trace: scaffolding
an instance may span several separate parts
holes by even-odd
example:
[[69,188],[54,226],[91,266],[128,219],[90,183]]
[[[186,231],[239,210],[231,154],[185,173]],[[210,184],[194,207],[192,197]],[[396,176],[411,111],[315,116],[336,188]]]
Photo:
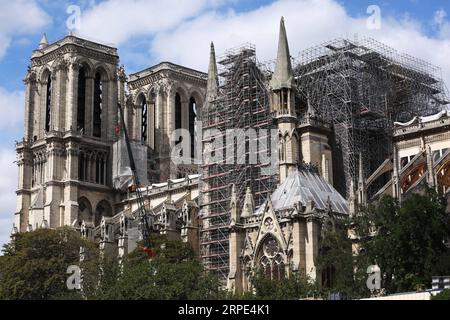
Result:
[[[441,79],[440,69],[424,61],[405,54],[399,54],[396,50],[369,38],[359,40],[337,39],[303,51],[299,53],[294,71],[299,99],[304,101],[308,100],[318,116],[334,125],[334,154],[334,172],[340,174],[340,179],[335,179],[337,189],[344,195],[348,195],[350,185],[350,181],[357,182],[359,153],[363,156],[363,172],[366,177],[376,170],[379,165],[390,155],[393,121],[409,121],[415,116],[426,116],[440,111],[448,104],[447,91]],[[378,184],[371,187],[376,189]]]
[[[315,116],[326,123],[331,124],[334,132],[332,138],[334,183],[337,190],[345,197],[349,194],[351,181],[357,186],[359,167],[358,157],[362,155],[363,173],[366,178],[379,167],[391,154],[391,147],[393,123],[397,121],[404,122],[416,116],[427,116],[438,112],[449,104],[447,91],[441,77],[440,69],[426,62],[398,52],[370,38],[358,40],[337,39],[303,51],[293,62],[296,85],[296,111],[298,116],[306,114],[308,106],[314,109]],[[200,166],[200,201],[202,222],[201,237],[201,255],[206,269],[224,278],[229,274],[229,231],[231,187],[235,184],[238,199],[243,199],[247,187],[251,187],[256,207],[260,206],[276,188],[277,176],[263,174],[264,164],[238,164],[237,153],[233,154],[235,164],[228,164],[226,131],[230,129],[273,128],[270,114],[268,85],[274,64],[272,60],[263,65],[257,62],[254,45],[245,45],[239,48],[228,50],[219,61],[220,81],[218,97],[205,106],[202,112],[203,133],[202,142],[205,162]],[[368,196],[383,185],[386,181],[379,181],[371,185]],[[267,151],[270,157],[270,136],[259,137],[266,140]],[[233,140],[233,151],[242,146],[242,141]],[[244,144],[246,161],[249,156],[249,148]],[[216,141],[221,141],[222,148],[212,147]],[[214,152],[222,152],[221,157],[213,156]]]
[[[225,55],[219,59],[219,72],[220,82],[218,98],[202,111],[204,163],[201,167],[201,198],[200,202],[202,219],[201,240],[201,255],[206,269],[215,273],[223,279],[228,276],[229,268],[229,243],[228,232],[230,220],[230,211],[231,189],[234,183],[238,199],[243,199],[247,187],[250,187],[253,193],[256,207],[260,206],[275,188],[276,184],[276,176],[262,174],[265,164],[249,163],[250,151],[246,138],[242,139],[236,138],[231,141],[226,140],[227,129],[270,129],[272,124],[269,109],[268,91],[265,86],[266,80],[266,74],[259,68],[256,60],[255,49],[253,45],[248,44],[244,46],[226,51]],[[258,147],[258,154],[263,152],[270,157],[270,130],[259,131],[258,141],[265,140],[266,149]],[[212,146],[216,141],[221,141],[223,146],[222,150]],[[238,159],[238,148],[243,148],[243,159]],[[233,149],[233,156],[225,151]],[[214,148],[214,153],[208,152]],[[221,156],[217,155],[222,152]]]

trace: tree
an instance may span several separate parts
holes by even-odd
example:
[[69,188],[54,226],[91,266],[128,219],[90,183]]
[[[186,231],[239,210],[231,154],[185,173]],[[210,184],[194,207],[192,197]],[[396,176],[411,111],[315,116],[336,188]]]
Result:
[[189,245],[180,241],[169,240],[164,236],[152,235],[152,241],[157,255],[149,261],[147,254],[139,247],[124,259],[122,273],[116,273],[118,261],[110,261],[105,269],[114,270],[108,274],[117,275],[114,281],[102,281],[100,287],[91,292],[89,299],[117,299],[146,300],[152,299],[165,300],[175,300],[184,299],[188,300],[211,299],[217,299],[225,297],[225,293],[220,288],[220,282],[217,277],[204,271],[203,267],[194,254]]
[[385,196],[377,203],[362,211],[354,220],[357,232],[361,238],[361,246],[364,252],[357,258],[369,264],[376,264],[380,267],[382,274],[382,285],[388,293],[402,292],[431,286],[431,276],[444,275],[450,271],[450,251],[445,243],[450,237],[450,216],[446,211],[446,200],[432,189],[427,189],[424,194],[412,194],[400,204],[395,198]]
[[274,280],[268,279],[262,272],[255,271],[251,281],[254,292],[245,293],[242,297],[245,299],[272,300],[296,300],[316,296],[319,294],[318,289],[314,282],[305,275],[297,273],[292,273],[289,277],[278,280]]
[[5,245],[3,249],[4,255],[0,261],[0,299],[56,299],[64,297],[69,298],[81,298],[79,293],[68,290],[66,283],[67,277],[67,268],[71,265],[80,265],[79,258],[80,246],[84,246],[91,254],[95,255],[95,244],[82,240],[76,232],[67,228],[59,229],[41,229],[31,232],[16,234],[9,244]]
[[331,277],[327,278],[323,276],[321,290],[322,295],[325,299],[331,293],[341,293],[351,297],[359,297],[365,290],[365,280],[366,274],[361,275],[360,272],[355,273],[355,270],[359,270],[356,266],[358,261],[353,254],[352,249],[352,241],[348,236],[347,228],[352,222],[348,219],[342,221],[338,221],[333,228],[325,230],[320,242],[319,255],[317,262],[318,270],[325,272],[330,270]]

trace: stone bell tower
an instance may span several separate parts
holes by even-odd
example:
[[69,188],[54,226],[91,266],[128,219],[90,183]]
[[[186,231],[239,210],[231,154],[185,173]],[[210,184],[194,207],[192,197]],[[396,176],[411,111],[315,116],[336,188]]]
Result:
[[279,141],[278,151],[279,161],[279,173],[280,183],[283,183],[287,176],[295,170],[298,163],[298,145],[299,141],[296,132],[297,115],[295,109],[295,82],[292,68],[288,42],[284,22],[283,16],[280,22],[280,27],[278,49],[276,64],[275,69],[270,82],[271,95],[270,96],[270,109],[278,129]]
[[123,92],[125,80],[123,71],[118,66],[119,59],[115,48],[81,39],[70,35],[50,45],[44,35],[37,50],[33,52],[29,69],[24,81],[26,86],[24,135],[23,139],[16,147],[19,171],[15,225],[15,230],[22,232],[42,227],[57,227],[65,225],[80,226],[82,221],[98,225],[102,216],[113,215],[112,205],[114,194],[111,188],[111,147],[115,139],[114,129],[117,123],[117,113],[118,93]]

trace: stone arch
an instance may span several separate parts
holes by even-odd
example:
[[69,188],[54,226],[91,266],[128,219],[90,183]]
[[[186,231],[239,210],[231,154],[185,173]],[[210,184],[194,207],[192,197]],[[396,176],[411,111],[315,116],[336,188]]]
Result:
[[189,98],[189,92],[186,87],[182,84],[177,84],[175,87],[175,94],[178,93],[180,95],[182,102],[186,102]]
[[96,73],[100,73],[102,78],[102,81],[109,81],[113,80],[113,77],[109,68],[103,63],[97,63],[93,69],[95,71],[94,75]]
[[109,74],[108,68],[101,64],[97,64],[94,69],[95,70],[93,76],[94,80],[93,97],[93,110],[92,114],[93,136],[100,138],[105,137],[106,133],[108,109],[108,101],[110,88],[109,86],[111,77]]
[[274,234],[268,233],[261,240],[257,248],[255,261],[256,269],[260,272],[266,277],[270,279],[275,279],[279,280],[285,278],[285,271],[286,257],[282,248],[282,245],[279,240]]
[[78,206],[77,225],[81,226],[82,222],[84,221],[88,223],[92,223],[94,222],[94,218],[92,208],[92,206],[89,200],[85,197],[80,197],[78,200]]
[[148,96],[146,90],[142,89],[134,96],[133,107],[134,111],[133,122],[133,131],[136,135],[136,139],[140,140],[144,143],[148,142]]
[[195,89],[194,89],[189,92],[189,98],[191,98],[191,97],[195,99],[197,106],[197,117],[200,118],[201,118],[201,114],[202,108],[204,104],[204,100],[203,95],[199,93],[200,92]]
[[94,217],[95,217],[94,222],[95,226],[101,225],[100,224],[102,217],[111,217],[113,216],[113,212],[112,207],[108,201],[106,200],[101,200],[97,205],[95,210]]
[[94,67],[90,60],[83,57],[77,57],[73,63],[73,68],[75,71],[79,71],[79,69],[83,67],[85,69],[86,73],[86,77],[90,78],[93,77],[95,68]]
[[44,111],[43,114],[44,131],[47,132],[51,130],[52,122],[54,120],[52,116],[53,110],[52,111],[53,105],[53,92],[55,75],[52,69],[47,66],[43,70],[40,76],[41,90],[41,105]]
[[175,88],[174,92],[175,96],[174,107],[174,118],[175,124],[174,128],[177,129],[185,128],[186,130],[188,127],[188,121],[187,116],[188,118],[187,106],[189,102],[189,98],[187,89],[183,85],[179,84]]
[[47,82],[48,76],[52,74],[53,73],[53,69],[49,66],[45,66],[40,72],[38,76],[39,81],[43,84]]
[[144,99],[148,100],[148,94],[145,89],[140,89],[135,95],[133,103],[135,107],[140,107],[143,100]]
[[191,138],[190,143],[190,154],[193,159],[195,152],[195,147],[197,142],[196,139],[198,136],[198,132],[196,132],[195,122],[201,120],[202,98],[197,91],[192,91],[189,93],[188,108],[187,115],[188,119],[187,120],[188,124],[186,129],[188,129]]

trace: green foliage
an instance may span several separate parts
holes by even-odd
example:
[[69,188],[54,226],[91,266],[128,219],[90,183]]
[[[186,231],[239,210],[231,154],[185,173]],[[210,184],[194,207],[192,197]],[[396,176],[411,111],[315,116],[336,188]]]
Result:
[[[412,194],[400,204],[391,197],[384,197],[376,204],[370,206],[355,218],[356,229],[361,238],[361,245],[365,252],[359,256],[359,265],[366,263],[365,267],[371,264],[378,264],[382,272],[382,285],[388,293],[394,293],[415,290],[419,288],[430,287],[432,276],[443,275],[450,271],[450,252],[443,241],[450,238],[450,217],[446,212],[446,201],[433,190],[429,189],[424,195]],[[371,231],[377,231],[371,236]]]
[[73,298],[80,298],[79,294],[68,291],[66,284],[67,277],[66,270],[71,265],[79,265],[79,254],[80,246],[85,246],[91,253],[95,253],[94,245],[80,239],[76,232],[67,228],[56,229],[58,230],[42,229],[31,232],[17,234],[13,240],[2,249],[4,255],[0,261],[0,299],[57,299],[69,295]]
[[434,296],[432,296],[431,300],[450,300],[450,289],[445,289],[447,290],[444,290],[440,293]]
[[104,277],[97,288],[88,298],[95,299],[119,299],[142,300],[153,299],[164,300],[168,299],[173,300],[185,299],[189,300],[212,299],[218,299],[224,297],[224,293],[220,289],[219,279],[211,274],[205,273],[201,264],[195,257],[193,252],[189,245],[180,241],[167,240],[164,236],[153,236],[153,241],[157,255],[150,262],[147,255],[140,247],[123,260],[123,272],[119,273],[118,261],[110,261],[108,265],[103,268],[105,273],[108,269],[109,278]]
[[331,283],[323,283],[321,290],[322,295],[325,299],[331,293],[335,293],[339,292],[351,297],[358,297],[365,287],[365,280],[366,274],[355,276],[354,272],[356,261],[352,253],[352,241],[348,238],[347,227],[351,221],[341,221],[333,229],[325,231],[320,243],[319,256],[317,262],[318,270],[325,270],[330,269],[333,273]]
[[296,300],[316,296],[318,296],[318,289],[312,281],[305,276],[297,273],[290,274],[290,277],[279,280],[270,280],[262,274],[257,271],[251,281],[254,289],[254,293],[249,293],[243,297],[249,299],[268,300],[266,299],[275,300]]

